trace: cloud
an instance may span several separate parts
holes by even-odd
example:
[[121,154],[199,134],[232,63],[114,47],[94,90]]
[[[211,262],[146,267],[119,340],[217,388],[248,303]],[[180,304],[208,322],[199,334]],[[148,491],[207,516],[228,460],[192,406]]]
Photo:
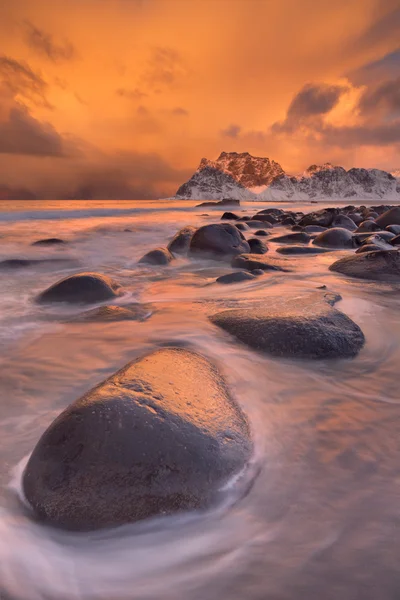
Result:
[[133,100],[140,100],[148,96],[148,94],[144,92],[137,88],[133,89],[134,90],[123,88],[118,88],[116,91],[116,95]]
[[76,58],[77,54],[75,48],[72,43],[66,40],[61,44],[56,43],[51,35],[38,28],[29,21],[25,21],[25,39],[30,48],[34,50],[39,54],[56,63],[65,61],[69,61]]
[[400,48],[387,54],[381,59],[370,62],[355,70],[350,72],[346,76],[353,85],[365,85],[376,84],[385,80],[396,77],[400,71]]
[[142,82],[154,91],[159,92],[162,87],[170,88],[179,82],[186,73],[182,57],[175,49],[168,47],[156,47],[153,50],[150,58],[147,63],[146,69],[142,75]]
[[14,97],[19,96],[24,99],[31,101],[34,104],[43,106],[47,108],[52,108],[47,100],[46,95],[48,89],[48,85],[39,73],[34,72],[27,63],[18,61],[10,57],[4,55],[0,55],[0,79],[3,85]]
[[400,9],[398,0],[388,2],[384,0],[380,0],[379,7],[380,12],[385,14],[379,18],[374,19],[372,23],[361,35],[354,39],[352,44],[353,50],[357,51],[371,48],[383,43],[387,44],[392,39],[398,41],[398,35],[400,28]]
[[221,129],[221,134],[226,137],[234,138],[238,138],[242,130],[241,126],[236,124],[232,124],[222,131]]
[[373,114],[382,113],[388,116],[400,117],[400,76],[398,78],[384,82],[375,88],[369,89],[362,95],[359,105],[360,111],[364,114]]
[[14,154],[58,157],[65,156],[66,152],[63,139],[54,128],[53,126],[47,123],[42,123],[31,116],[26,108],[21,105],[16,104],[10,109],[7,120],[0,121],[0,154]]

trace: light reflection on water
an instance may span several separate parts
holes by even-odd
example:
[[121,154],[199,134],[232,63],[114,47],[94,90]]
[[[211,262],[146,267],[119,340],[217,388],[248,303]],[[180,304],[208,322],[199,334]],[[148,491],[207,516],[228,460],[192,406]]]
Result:
[[[227,286],[213,284],[216,277],[231,270],[228,266],[210,261],[179,259],[167,268],[137,266],[135,261],[153,246],[164,245],[180,226],[214,221],[212,209],[182,210],[182,205],[163,203],[163,213],[154,210],[130,214],[58,219],[2,221],[0,258],[68,255],[80,261],[81,269],[38,267],[3,275],[0,302],[0,430],[2,441],[0,449],[0,597],[20,600],[219,599],[241,600],[354,599],[391,599],[400,596],[398,561],[400,542],[395,530],[400,520],[399,417],[398,371],[400,337],[399,286],[353,281],[329,272],[328,267],[341,252],[287,259],[293,272],[268,274],[248,283]],[[185,344],[211,358],[222,370],[236,398],[248,414],[253,427],[260,470],[249,493],[233,505],[206,515],[189,515],[122,527],[113,531],[81,535],[57,532],[35,524],[8,485],[12,470],[25,459],[48,424],[72,400],[140,354],[164,344]],[[282,295],[323,285],[344,296],[337,306],[362,326],[367,344],[356,359],[319,362],[280,360],[250,351],[210,324],[206,317],[220,308],[262,302],[266,295]],[[81,309],[61,307],[44,308],[31,303],[35,293],[67,273],[92,269],[113,275],[128,291],[118,302],[150,302],[153,315],[145,322],[75,324],[65,321]],[[64,248],[31,248],[30,242],[48,236],[63,237],[71,242]],[[90,203],[74,204],[74,212],[100,208]],[[57,205],[35,207],[35,211],[56,210]],[[99,206],[103,210],[115,210],[115,203]]]

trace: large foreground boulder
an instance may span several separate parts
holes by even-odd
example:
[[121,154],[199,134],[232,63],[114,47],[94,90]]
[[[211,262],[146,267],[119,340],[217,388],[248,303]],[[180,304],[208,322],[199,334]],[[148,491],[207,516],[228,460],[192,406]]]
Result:
[[359,352],[365,341],[361,329],[347,316],[332,306],[341,297],[334,294],[315,292],[275,298],[267,298],[261,307],[227,310],[216,314],[211,317],[212,322],[256,350],[262,350],[276,356],[287,357],[320,359],[353,357]]
[[121,286],[115,281],[107,276],[95,273],[81,273],[69,276],[59,281],[47,289],[37,296],[36,301],[40,303],[66,302],[77,304],[91,304],[105,301],[120,296],[122,292]]
[[219,259],[251,251],[249,245],[241,233],[234,225],[225,223],[206,225],[198,229],[191,238],[189,251],[191,255],[207,255]]
[[186,226],[178,231],[173,238],[169,243],[167,247],[169,251],[173,254],[184,254],[188,251],[190,244],[191,239],[196,230],[196,228],[192,226]]
[[330,266],[330,270],[353,277],[371,280],[400,282],[400,252],[397,250],[378,250],[359,254],[354,254],[345,257],[335,262]]
[[134,361],[69,406],[50,426],[39,441],[30,458],[23,476],[23,490],[36,515],[45,522],[73,530],[86,530],[114,526],[155,516],[196,509],[207,509],[219,499],[223,487],[244,468],[251,456],[252,446],[248,422],[237,404],[233,401],[219,372],[208,360],[194,352],[178,348],[164,348]]

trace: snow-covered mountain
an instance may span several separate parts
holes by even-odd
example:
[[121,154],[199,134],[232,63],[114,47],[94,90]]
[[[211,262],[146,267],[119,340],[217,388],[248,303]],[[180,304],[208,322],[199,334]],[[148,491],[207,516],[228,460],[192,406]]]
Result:
[[266,201],[346,198],[361,199],[400,199],[400,180],[390,173],[377,169],[353,168],[347,171],[342,167],[326,163],[322,165],[311,165],[302,175],[294,177],[286,174],[279,163],[267,158],[253,157],[248,153],[222,152],[217,160],[213,161],[203,158],[197,170],[191,178],[178,189],[175,197],[189,199],[221,199],[228,198],[246,200],[262,200]]
[[399,179],[400,179],[400,169],[395,169],[391,171],[391,174],[395,177]]

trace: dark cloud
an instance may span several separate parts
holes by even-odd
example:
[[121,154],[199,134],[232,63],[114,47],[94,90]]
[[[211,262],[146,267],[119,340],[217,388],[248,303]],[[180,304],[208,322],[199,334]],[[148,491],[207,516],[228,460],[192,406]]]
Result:
[[359,107],[360,111],[364,114],[371,114],[376,116],[378,113],[386,115],[388,117],[400,117],[400,76],[399,78],[387,81],[379,85],[378,87],[366,90],[360,100]]
[[378,6],[380,13],[374,21],[372,25],[351,43],[352,49],[357,51],[371,48],[382,43],[387,44],[392,39],[398,43],[400,26],[400,8],[398,0],[390,1],[381,0]]
[[153,49],[151,57],[148,62],[145,70],[142,76],[143,83],[153,89],[156,93],[160,93],[160,87],[171,87],[177,83],[185,74],[185,69],[182,58],[175,49],[166,47],[157,47]]
[[400,48],[375,61],[370,62],[356,70],[346,74],[346,77],[355,85],[365,85],[376,84],[388,79],[395,78],[400,73]]
[[242,130],[241,126],[236,124],[232,124],[225,129],[221,131],[221,134],[226,137],[235,138],[237,138],[240,134]]
[[14,154],[44,156],[60,157],[65,155],[65,149],[62,137],[57,132],[50,124],[40,122],[32,117],[29,113],[26,108],[21,105],[15,104],[8,113],[8,118],[0,123],[0,154]]
[[51,108],[51,106],[47,100],[46,95],[48,89],[48,85],[39,73],[33,71],[27,63],[18,61],[10,57],[4,55],[0,55],[0,79],[4,87],[14,96],[18,95],[36,104]]
[[323,136],[322,141],[326,144],[342,147],[377,146],[386,146],[400,144],[400,119],[389,123],[369,124],[363,126],[341,127],[325,126],[320,132]]
[[142,91],[137,88],[133,89],[134,90],[124,88],[120,88],[116,90],[116,94],[121,97],[127,98],[133,100],[138,100],[138,101],[148,96],[148,94]]
[[56,63],[58,62],[69,61],[76,58],[77,54],[75,49],[71,42],[66,40],[61,43],[55,42],[52,35],[40,29],[30,22],[25,20],[25,39],[29,47],[41,55]]

